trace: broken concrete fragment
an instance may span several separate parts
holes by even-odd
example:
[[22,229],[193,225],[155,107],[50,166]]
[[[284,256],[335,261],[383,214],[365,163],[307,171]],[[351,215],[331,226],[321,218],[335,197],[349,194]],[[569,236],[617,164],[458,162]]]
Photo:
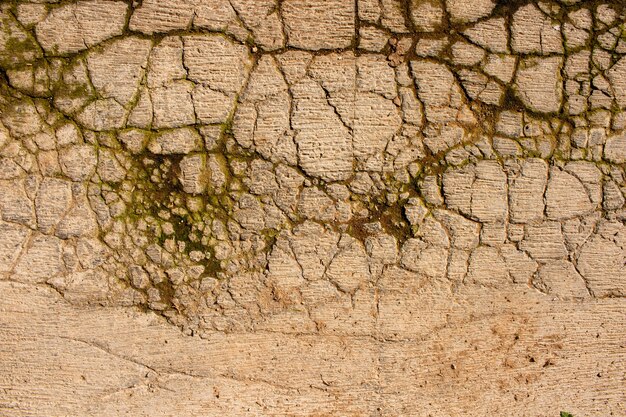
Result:
[[603,186],[603,208],[606,210],[616,210],[622,208],[626,202],[626,200],[619,187],[615,181],[606,181]]
[[16,224],[5,222],[0,222],[0,273],[10,272],[21,253],[27,238],[31,232],[26,228]]
[[35,208],[37,219],[38,229],[43,233],[50,234],[61,220],[63,216],[68,210],[72,202],[72,195],[70,182],[54,178],[44,178],[39,188],[35,201]]
[[0,31],[0,65],[4,68],[8,68],[35,61],[43,55],[41,48],[31,34],[21,26],[19,22],[13,17],[11,12],[7,13],[8,7],[4,7],[0,22],[2,26],[2,31]]
[[390,235],[383,233],[379,233],[372,236],[368,236],[365,241],[365,245],[366,251],[370,258],[370,271],[372,272],[372,276],[377,276],[381,273],[385,265],[391,265],[397,262],[399,253],[397,239]]
[[200,136],[196,130],[192,128],[181,128],[179,129],[166,130],[157,134],[153,137],[148,145],[148,149],[153,153],[158,154],[186,154],[198,149],[202,146],[202,141]]
[[486,246],[480,246],[472,251],[469,260],[469,266],[466,278],[466,282],[488,286],[496,286],[506,285],[510,280],[507,266],[504,259],[497,248]]
[[[194,84],[184,80],[178,80],[154,89],[150,91],[150,100],[152,105],[153,115],[152,124],[156,129],[183,127],[188,125],[192,125],[196,123],[196,116],[194,103],[192,99],[192,91],[194,88]],[[202,115],[206,114],[207,109],[203,111]]]
[[297,145],[300,164],[307,174],[329,181],[346,180],[351,174],[353,161],[352,140],[349,129],[345,126],[334,110],[327,102],[325,93],[319,85],[311,80],[303,81],[293,87],[292,93],[294,97],[295,105],[292,121],[293,128],[298,130],[295,139]]
[[300,194],[300,200],[298,204],[298,213],[302,216],[307,219],[317,220],[325,223],[334,221],[337,215],[334,201],[325,193],[317,187],[305,187]]
[[475,165],[469,165],[465,167],[454,169],[448,169],[443,175],[442,182],[445,201],[449,209],[455,209],[460,211],[467,216],[471,216],[471,191],[475,176]]
[[570,174],[557,168],[552,168],[546,191],[546,212],[549,219],[561,220],[586,214],[594,208],[591,202],[584,186],[577,178]]
[[110,289],[107,280],[107,272],[101,269],[90,270],[71,272],[64,277],[59,276],[48,280],[47,283],[63,293],[65,299],[70,302],[75,303],[99,303],[104,304],[111,301],[109,293]]
[[581,275],[576,270],[573,264],[568,261],[562,260],[544,265],[539,269],[538,276],[538,283],[541,288],[546,290],[550,295],[555,295],[561,298],[583,298],[589,296],[589,292]]
[[226,162],[224,161],[224,157],[220,155],[210,154],[208,158],[207,165],[208,170],[209,174],[209,184],[208,189],[213,193],[217,194],[221,192],[226,185],[229,176],[229,172],[226,166]]
[[128,116],[127,123],[128,127],[133,127],[147,129],[151,127],[153,120],[153,107],[148,89],[144,87],[139,89],[138,99],[136,104]]
[[145,148],[147,142],[148,136],[148,132],[137,129],[129,129],[118,133],[118,137],[119,139],[129,151],[133,154],[138,154],[142,152]]
[[314,50],[346,48],[352,43],[354,38],[355,10],[354,1],[338,0],[287,0],[281,3],[281,10],[289,46],[303,49]]
[[560,110],[563,94],[563,90],[560,72],[563,61],[562,57],[554,56],[556,57],[538,58],[523,58],[519,64],[516,76],[515,85],[516,94],[527,107],[532,110],[544,113],[556,113]]
[[357,95],[356,101],[354,105],[355,115],[353,134],[353,140],[354,154],[356,158],[364,159],[384,150],[388,143],[401,127],[402,120],[398,110],[391,100],[386,99],[375,93],[362,93]]
[[45,19],[45,18],[48,13],[48,11],[45,4],[40,4],[26,3],[17,5],[17,14],[16,19],[26,27],[29,27]]
[[488,74],[507,84],[511,81],[514,75],[516,67],[517,57],[510,55],[504,55],[504,56],[493,54],[487,56],[486,64],[484,66],[484,71]]
[[480,63],[484,58],[486,54],[481,48],[470,43],[462,41],[458,41],[451,45],[452,59],[454,64],[468,66],[474,66]]
[[193,115],[195,109],[195,115],[200,123],[212,124],[210,123],[218,124],[225,123],[230,115],[235,103],[235,96],[232,94],[228,95],[218,91],[216,91],[204,86],[196,86],[192,93],[193,105],[191,111],[186,113]]
[[388,42],[388,34],[383,30],[379,29],[375,27],[367,26],[361,26],[359,29],[358,47],[360,49],[372,52],[381,52]]
[[427,216],[414,235],[429,244],[446,248],[450,248],[450,240],[448,236],[447,231],[443,226],[442,223],[437,220],[432,216]]
[[113,98],[119,103],[124,106],[134,97],[141,81],[143,72],[147,62],[148,54],[152,46],[149,40],[131,37],[125,37],[108,44],[101,49],[90,52],[87,56],[87,65],[92,84],[102,98]]
[[90,103],[81,112],[77,114],[75,120],[88,129],[99,131],[118,129],[124,127],[126,111],[113,97],[106,99],[99,99]]
[[626,133],[621,133],[608,138],[604,147],[604,158],[612,162],[620,164],[626,162]]
[[416,81],[419,98],[428,106],[448,106],[452,104],[452,100],[453,90],[456,86],[454,76],[446,66],[442,64],[424,60],[411,61],[411,66],[412,74]]
[[426,1],[416,0],[412,0],[410,4],[410,14],[413,24],[418,31],[425,32],[433,32],[439,29],[443,25],[444,9],[444,5],[442,0]]
[[448,249],[436,245],[430,244],[420,239],[408,239],[401,248],[401,265],[407,269],[433,278],[444,279],[446,272],[448,253]]
[[381,9],[382,13],[380,21],[383,27],[394,33],[409,33],[404,17],[405,13],[405,4],[400,0],[381,0]]
[[537,158],[530,158],[523,162],[519,175],[509,179],[510,221],[521,223],[526,223],[542,219],[544,215],[544,194],[548,178],[548,166],[545,161]]
[[6,180],[15,179],[22,176],[24,172],[23,168],[20,167],[17,163],[12,160],[8,158],[0,158],[0,180]]
[[98,152],[98,156],[97,171],[102,181],[112,183],[119,183],[126,177],[126,171],[117,158],[114,151],[106,148],[100,148]]
[[601,185],[602,181],[602,173],[598,168],[596,164],[592,162],[582,161],[573,161],[567,163],[564,167],[566,171],[574,176],[582,182],[593,205],[596,206],[600,204],[602,200],[602,189]]
[[520,250],[513,244],[505,244],[499,247],[499,250],[505,261],[508,272],[514,283],[523,283],[528,284],[536,272],[538,267],[538,263],[534,259],[529,256],[527,252]]
[[182,79],[186,76],[186,71],[183,65],[183,45],[180,36],[166,36],[152,48],[149,56],[147,76],[147,84],[149,88],[155,88],[164,85],[173,80]]
[[26,100],[27,101],[22,101],[9,106],[5,105],[5,108],[1,116],[4,125],[8,130],[11,135],[19,138],[28,135],[33,135],[41,132],[44,128],[44,122],[36,107],[32,101]]
[[472,221],[460,215],[448,210],[436,209],[433,213],[435,217],[446,227],[450,236],[452,246],[458,248],[468,250],[476,248],[479,244],[480,224]]
[[494,18],[485,20],[479,22],[462,32],[472,41],[491,52],[503,54],[508,52],[508,30],[506,24],[506,20],[503,18]]
[[26,193],[23,180],[0,180],[0,212],[4,221],[17,223],[31,227],[36,227],[36,217],[33,202]]
[[251,1],[245,0],[234,0],[231,2],[237,14],[244,24],[252,33],[255,44],[268,51],[276,50],[285,46],[285,35],[281,18],[276,2],[273,0],[255,0]]
[[314,281],[322,278],[327,268],[337,252],[337,244],[339,240],[339,235],[331,231],[316,223],[310,221],[307,221],[293,229],[293,236],[290,240],[290,245],[297,261],[300,266],[303,277],[308,280]]
[[532,258],[540,262],[549,262],[556,259],[562,259],[566,257],[568,253],[565,243],[560,223],[551,221],[549,222],[538,223],[530,225],[526,225],[524,239],[519,243],[519,248],[529,253]]
[[273,160],[278,160],[292,164],[296,158],[296,150],[290,130],[289,114],[290,100],[288,89],[285,79],[279,70],[277,63],[274,58],[265,55],[259,61],[255,69],[252,73],[246,89],[243,94],[233,120],[233,134],[240,145],[246,148],[252,147],[264,157]]
[[472,185],[471,198],[471,214],[483,222],[502,222],[507,218],[508,210],[508,202],[506,176],[503,171],[501,166],[495,161],[480,161],[476,164],[475,179]]
[[529,4],[519,8],[514,14],[511,29],[512,37],[511,44],[514,51],[520,53],[535,53],[547,55],[553,53],[563,53],[563,46],[561,38],[560,25],[553,24],[550,18],[543,13],[535,4]]
[[[460,70],[459,75],[463,86],[472,100],[479,100],[487,104],[499,106],[504,96],[504,89],[495,81],[477,72],[469,70]],[[479,60],[482,57],[478,56]]]
[[626,275],[626,251],[613,242],[606,239],[598,235],[594,235],[583,245],[577,260],[577,269],[587,282],[592,295],[597,297],[610,296],[623,296],[626,292],[626,283],[624,279]]
[[105,7],[97,0],[82,0],[77,2],[65,4],[60,7],[52,9],[45,19],[35,26],[37,40],[47,53],[58,54],[75,53],[101,43],[105,40],[122,34],[126,20],[128,5],[122,1],[109,1]]
[[463,23],[472,22],[489,15],[497,4],[494,0],[478,0],[470,2],[462,0],[446,0],[446,7],[451,19],[453,23]]
[[339,250],[328,267],[326,275],[329,280],[336,284],[340,291],[349,293],[353,293],[362,285],[369,281],[369,269],[367,257],[363,244],[357,240],[347,235],[343,235],[339,243]]
[[621,57],[606,73],[607,77],[609,80],[613,89],[615,95],[615,99],[620,107],[622,108],[626,107],[626,59]]
[[356,58],[356,87],[359,92],[370,92],[380,94],[386,99],[393,100],[397,95],[397,90],[395,76],[393,68],[389,66],[388,62],[384,58],[371,55],[363,55]]
[[201,194],[206,188],[207,183],[206,163],[204,155],[186,155],[181,161],[179,165],[180,169],[179,180],[181,183],[185,192],[191,194]]
[[83,196],[82,198],[76,199],[73,206],[57,226],[55,234],[59,238],[64,239],[86,237],[92,237],[97,235],[99,230],[95,214],[92,210],[87,199]]
[[15,267],[14,274],[14,279],[20,281],[30,283],[41,283],[63,272],[64,268],[63,262],[61,256],[61,241],[55,237],[38,234],[32,237],[32,239],[29,243],[28,248],[20,258]]
[[189,27],[192,21],[194,13],[194,2],[188,0],[180,1],[172,1],[146,0],[141,3],[139,7],[134,10],[130,18],[129,27],[131,30],[151,34],[158,32],[165,32],[178,29],[185,29]]
[[183,62],[188,74],[186,79],[201,84],[206,84],[209,88],[227,93],[239,93],[247,77],[252,64],[248,48],[243,45],[234,43],[224,36],[216,34],[196,35],[183,36]]
[[59,160],[62,172],[73,181],[84,181],[90,179],[93,174],[94,174],[97,161],[96,153],[94,147],[90,145],[79,145],[75,145],[64,148],[59,151]]

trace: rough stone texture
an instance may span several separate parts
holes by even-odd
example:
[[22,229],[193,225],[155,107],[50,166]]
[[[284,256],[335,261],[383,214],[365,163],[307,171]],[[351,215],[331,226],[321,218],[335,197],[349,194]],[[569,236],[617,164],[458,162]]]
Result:
[[[510,213],[510,220],[514,222],[527,223],[536,220],[541,220],[544,215],[544,195],[548,178],[548,168],[547,163],[542,159],[526,159],[521,167],[520,173],[515,177],[509,179],[510,183],[509,189]],[[557,204],[555,201],[551,204]]]
[[468,36],[470,40],[489,51],[497,53],[504,53],[508,52],[508,38],[506,22],[505,18],[492,18],[477,23],[464,31],[464,34]]
[[97,160],[96,152],[92,146],[86,145],[77,145],[79,144],[62,149],[59,153],[59,161],[62,172],[73,181],[82,181],[90,179],[95,171]]
[[608,138],[604,147],[604,154],[605,158],[612,162],[617,163],[626,163],[626,134],[621,134]]
[[281,3],[281,9],[284,20],[285,31],[288,41],[288,45],[293,47],[312,50],[343,48],[347,47],[352,43],[354,36],[355,18],[354,14],[355,10],[354,0],[287,0]]
[[72,197],[71,192],[70,183],[67,181],[47,177],[41,183],[35,199],[35,205],[38,227],[43,233],[51,233],[62,217],[70,207]]
[[129,24],[129,29],[149,34],[157,32],[165,32],[178,29],[185,29],[191,24],[194,13],[194,1],[184,0],[179,2],[171,1],[147,0],[132,13]]
[[301,416],[592,416],[623,415],[626,311],[626,42],[623,35],[626,7],[617,1],[373,0],[146,0],[135,2],[115,0],[7,1],[0,5],[0,321],[0,416],[204,416],[208,415]]
[[94,46],[108,39],[122,34],[125,24],[128,5],[121,1],[107,1],[105,7],[100,0],[85,0],[63,5],[51,10],[44,19],[35,25],[35,32],[39,43],[43,49],[54,54],[63,54],[74,53]]
[[190,128],[167,130],[157,134],[150,142],[148,145],[149,150],[156,154],[185,154],[197,149],[201,140],[200,135],[194,130]]
[[581,182],[574,176],[558,169],[552,169],[550,172],[550,177],[546,191],[546,210],[548,218],[555,219],[564,219],[583,215],[588,212],[593,208],[586,190]]
[[492,11],[497,3],[492,0],[477,0],[470,3],[462,0],[446,0],[446,6],[451,18],[452,22],[471,22],[477,20],[482,17],[488,16]]
[[563,46],[561,38],[560,28],[552,23],[550,17],[543,12],[535,4],[530,4],[520,7],[514,14],[511,28],[512,36],[512,48],[515,52],[524,53],[550,54],[551,53],[563,53]]
[[562,64],[562,58],[558,57],[552,57],[548,58],[529,58],[522,60],[517,72],[516,77],[515,87],[520,100],[532,110],[548,113],[558,111],[561,105],[562,97],[562,92],[560,76],[560,68]]
[[299,163],[304,171],[311,175],[330,181],[334,181],[347,179],[352,173],[353,154],[350,130],[345,126],[333,107],[328,103],[324,89],[311,79],[302,81],[294,86],[293,94],[295,107],[292,119],[292,126],[297,132],[294,139],[297,146]]
[[413,0],[410,7],[412,23],[418,31],[430,32],[434,32],[442,26],[444,14],[444,9],[443,2],[441,1],[426,2],[418,0]]

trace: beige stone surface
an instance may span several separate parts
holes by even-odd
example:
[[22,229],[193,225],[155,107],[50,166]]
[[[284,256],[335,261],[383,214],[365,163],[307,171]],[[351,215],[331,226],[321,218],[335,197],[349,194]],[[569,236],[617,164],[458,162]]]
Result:
[[623,416],[626,409],[626,42],[623,35],[626,7],[617,1],[373,0],[142,0],[7,0],[0,8],[0,416]]

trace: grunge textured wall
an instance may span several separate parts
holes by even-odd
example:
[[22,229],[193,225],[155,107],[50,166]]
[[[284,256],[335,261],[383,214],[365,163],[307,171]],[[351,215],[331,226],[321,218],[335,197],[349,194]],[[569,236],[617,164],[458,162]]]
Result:
[[582,417],[626,415],[626,6],[619,0],[138,0],[12,0],[0,4],[0,414],[4,416],[556,416],[563,410]]

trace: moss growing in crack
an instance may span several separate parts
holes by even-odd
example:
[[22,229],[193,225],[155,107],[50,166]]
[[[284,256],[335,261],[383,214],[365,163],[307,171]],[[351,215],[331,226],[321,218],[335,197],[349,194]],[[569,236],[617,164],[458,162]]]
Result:
[[168,279],[165,279],[153,285],[156,287],[159,292],[160,297],[162,303],[166,304],[170,308],[175,307],[175,302],[176,291],[172,282]]
[[12,67],[26,62],[30,62],[43,56],[43,52],[34,38],[29,32],[25,31],[13,16],[9,14],[0,17],[0,27],[2,31],[0,35],[0,41],[4,44],[0,51],[0,66],[4,68]]
[[528,0],[497,0],[496,5],[491,15],[495,17],[498,16],[506,16],[511,15],[521,7],[526,5],[531,2]]
[[75,100],[76,99],[88,99],[93,96],[92,90],[89,85],[83,84],[73,84],[75,85],[68,86],[62,90],[61,97],[65,99]]
[[244,42],[244,43],[250,50],[254,51],[257,47],[256,45],[256,41],[253,35],[249,33]]
[[[153,218],[160,228],[160,233],[150,231],[151,241],[163,248],[168,240],[173,240],[183,256],[189,257],[190,253],[196,251],[203,253],[205,258],[193,262],[205,266],[205,275],[214,275],[221,270],[219,262],[215,260],[215,253],[203,233],[213,219],[227,220],[229,216],[228,207],[231,203],[227,197],[210,194],[194,195],[195,203],[200,210],[193,211],[186,206],[190,195],[184,192],[179,180],[180,172],[179,164],[183,155],[155,155],[146,151],[134,158],[135,163],[129,173],[134,183],[131,200],[126,209],[126,217],[134,225],[142,219]],[[116,184],[107,184],[109,189]]]
[[368,215],[364,217],[355,216],[348,222],[347,233],[359,240],[363,242],[366,238],[374,233],[375,229],[370,226],[375,222],[380,224],[384,232],[393,236],[401,243],[412,237],[412,231],[408,221],[404,215],[404,206],[403,202],[397,202],[390,204],[383,200],[382,196],[380,196],[369,202],[368,207]]
[[266,228],[266,229],[261,230],[260,234],[262,235],[266,243],[266,249],[271,249],[274,245],[280,233],[280,231],[275,229],[270,228]]
[[403,206],[400,204],[395,204],[382,211],[378,217],[383,229],[396,238],[399,242],[403,242],[412,236],[411,228],[404,214]]
[[233,137],[233,131],[234,117],[232,113],[221,126],[221,133],[222,137],[227,136]]
[[10,37],[5,41],[5,45],[7,49],[7,51],[14,55],[36,54],[41,51],[38,46],[34,40],[27,36],[23,38],[14,37]]
[[416,181],[418,184],[423,178],[427,176],[443,174],[447,170],[449,166],[445,160],[445,154],[450,151],[448,150],[441,152],[437,154],[428,156],[422,160],[424,167],[420,174],[417,176]]
[[513,88],[511,87],[506,88],[502,102],[502,104],[499,109],[500,111],[505,110],[509,110],[521,112],[528,111],[522,102],[517,96]]

